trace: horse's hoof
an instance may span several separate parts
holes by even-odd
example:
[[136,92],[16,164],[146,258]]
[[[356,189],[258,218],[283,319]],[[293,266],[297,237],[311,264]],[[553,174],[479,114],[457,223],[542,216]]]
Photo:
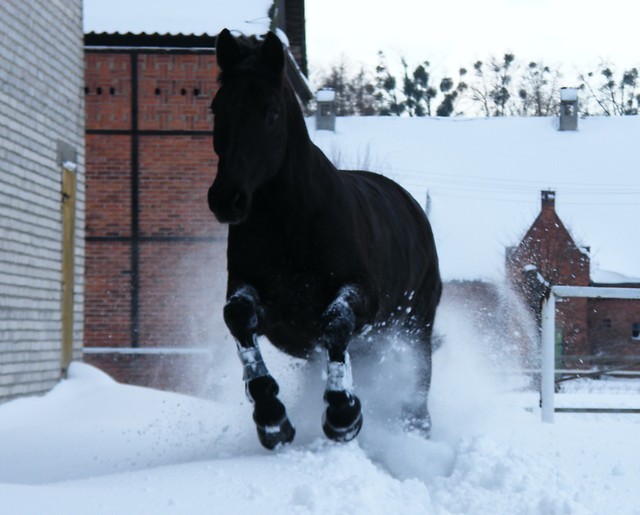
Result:
[[361,429],[363,424],[363,418],[361,410],[361,404],[357,396],[350,396],[349,402],[345,404],[329,404],[324,413],[322,422],[323,430],[326,436],[330,439],[339,442],[348,442],[352,440],[357,436]]
[[431,435],[431,426],[430,421],[426,420],[420,420],[412,419],[410,420],[405,420],[404,430],[408,433],[412,433],[417,434],[426,439],[430,439]]
[[404,427],[405,432],[418,434],[426,439],[430,439],[431,435],[431,418],[428,412],[424,409],[409,409],[405,408]]
[[259,439],[261,444],[267,449],[272,450],[278,447],[291,443],[295,436],[295,429],[286,415],[278,424],[274,425],[261,426],[259,425],[256,426]]

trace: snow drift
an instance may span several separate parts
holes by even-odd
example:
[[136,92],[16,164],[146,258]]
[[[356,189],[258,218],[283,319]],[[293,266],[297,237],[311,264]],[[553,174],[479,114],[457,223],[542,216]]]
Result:
[[[559,415],[556,425],[540,423],[535,392],[519,391],[524,382],[501,373],[486,347],[473,344],[462,314],[446,307],[437,321],[446,341],[434,356],[434,380],[430,403],[435,426],[431,442],[400,431],[388,395],[380,395],[381,380],[400,395],[412,372],[410,352],[399,340],[374,368],[362,362],[353,371],[365,405],[365,426],[357,440],[343,446],[324,439],[320,425],[322,381],[321,365],[293,360],[264,345],[269,363],[279,378],[299,434],[293,445],[272,453],[262,449],[257,440],[240,377],[222,377],[208,400],[119,384],[88,365],[73,364],[69,377],[46,396],[17,400],[0,406],[0,493],[3,514],[166,513],[234,513],[388,514],[463,513],[468,514],[637,513],[640,454],[637,439],[640,417],[633,415]],[[610,406],[622,399],[638,398],[640,383],[631,381],[600,381],[598,392]],[[570,395],[589,403],[592,386],[574,385]],[[234,358],[232,350],[225,356],[221,349],[221,363]]]

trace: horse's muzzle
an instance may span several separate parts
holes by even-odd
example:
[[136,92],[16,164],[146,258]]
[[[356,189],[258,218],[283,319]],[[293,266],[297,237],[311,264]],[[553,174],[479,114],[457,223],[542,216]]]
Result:
[[208,194],[208,204],[210,209],[220,223],[236,224],[242,222],[247,216],[249,209],[249,198],[247,194],[240,190],[235,190],[223,195],[214,183],[209,189]]

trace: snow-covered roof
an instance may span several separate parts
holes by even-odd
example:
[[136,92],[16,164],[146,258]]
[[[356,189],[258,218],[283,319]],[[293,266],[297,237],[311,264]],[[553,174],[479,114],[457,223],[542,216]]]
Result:
[[640,284],[640,277],[630,277],[619,273],[613,272],[607,270],[597,269],[591,273],[591,278],[594,283],[601,284]]
[[577,101],[578,99],[578,92],[577,88],[569,87],[565,87],[560,89],[560,97],[562,101]]
[[172,0],[155,0],[152,4],[144,0],[84,0],[84,31],[87,32],[167,34],[203,34],[216,35],[224,28],[241,32],[246,35],[259,35],[269,31],[270,20],[267,14],[273,0],[244,0],[236,2],[221,0],[180,0],[180,9],[176,9],[176,2]]
[[323,89],[321,89],[317,91],[316,100],[319,102],[332,102],[336,99],[336,94],[335,90],[327,88]]
[[384,117],[338,118],[335,133],[314,130],[314,119],[307,120],[312,138],[340,168],[363,168],[381,172],[402,183],[423,206],[428,192],[431,197],[431,219],[439,251],[442,272],[445,279],[503,279],[505,247],[517,244],[540,212],[540,190],[553,189],[556,193],[555,209],[578,245],[590,247],[592,275],[596,278],[599,270],[611,270],[629,277],[640,277],[640,240],[637,236],[640,217],[640,175],[638,171],[637,142],[640,131],[640,117],[588,118],[579,121],[579,131],[557,131],[558,118],[408,118]]

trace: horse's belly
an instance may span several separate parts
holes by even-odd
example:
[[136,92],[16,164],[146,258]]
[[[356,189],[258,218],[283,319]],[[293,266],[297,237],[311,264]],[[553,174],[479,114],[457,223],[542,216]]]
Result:
[[327,306],[323,306],[316,295],[310,295],[293,288],[288,293],[265,299],[266,317],[263,333],[280,350],[297,357],[306,357],[314,350],[319,338],[320,319]]
[[264,334],[274,346],[283,352],[295,357],[304,358],[308,358],[317,346],[317,337],[311,332],[299,327],[295,328],[283,324],[279,324],[270,327]]

